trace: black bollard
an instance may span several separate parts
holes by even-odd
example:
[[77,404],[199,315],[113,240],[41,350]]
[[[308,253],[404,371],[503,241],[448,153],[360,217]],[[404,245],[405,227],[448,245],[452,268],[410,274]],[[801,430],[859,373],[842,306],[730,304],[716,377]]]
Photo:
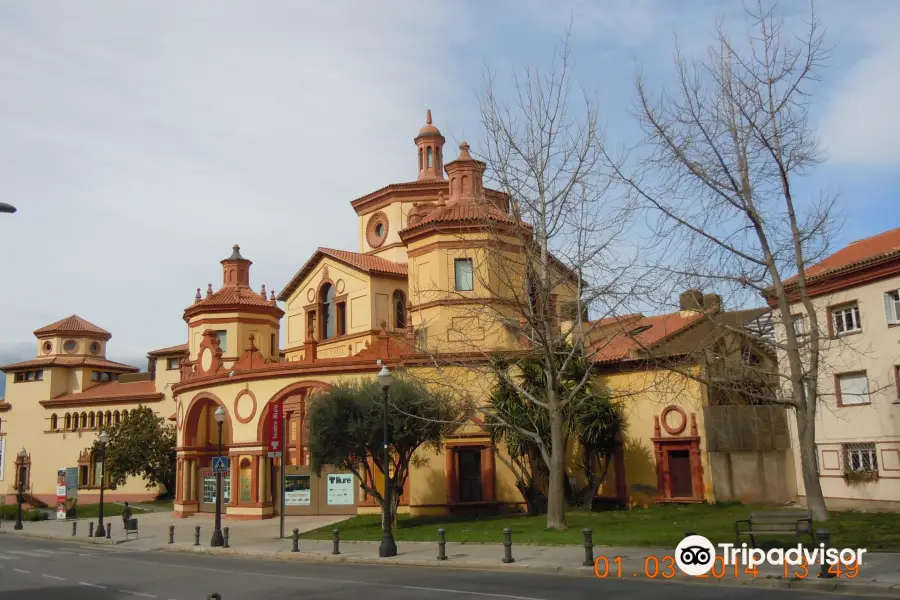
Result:
[[169,544],[173,544],[174,542],[175,525],[170,525],[169,528]]
[[339,545],[340,539],[339,538],[340,532],[339,534],[339,529],[333,529],[333,547],[332,554],[337,555],[341,554],[339,549]]
[[292,548],[291,552],[299,552],[299,529],[294,529],[292,533]]
[[514,558],[512,556],[512,550],[511,529],[505,527],[502,531],[504,536],[504,557],[502,560],[503,563],[510,563],[514,562]]
[[90,523],[89,521],[89,534],[88,536],[92,538],[94,537],[93,533],[94,529],[94,524],[92,520]]
[[208,596],[207,600],[222,600],[222,596],[218,593],[214,593],[209,596]]
[[198,525],[199,526],[195,526],[195,539],[194,546],[199,546],[200,544],[200,526]]
[[107,523],[106,530],[106,537],[107,539],[111,539],[111,523]]
[[592,529],[586,528],[584,530],[583,528],[585,559],[582,566],[589,567],[594,566],[593,548],[592,533]]
[[825,559],[825,552],[830,546],[830,534],[827,530],[821,529],[816,532],[820,545],[822,545],[822,561],[818,578],[835,578],[835,573],[829,571],[829,566]]
[[77,522],[73,521],[72,526],[72,536],[76,536],[77,532]]
[[689,537],[695,535],[697,535],[695,531],[689,530],[685,532],[685,537]]
[[225,548],[229,548],[229,529],[230,528],[227,527],[223,528],[223,537],[224,543],[223,547]]
[[437,560],[446,560],[447,558],[445,551],[446,540],[445,537],[445,531],[442,527],[437,530],[438,534],[438,553]]

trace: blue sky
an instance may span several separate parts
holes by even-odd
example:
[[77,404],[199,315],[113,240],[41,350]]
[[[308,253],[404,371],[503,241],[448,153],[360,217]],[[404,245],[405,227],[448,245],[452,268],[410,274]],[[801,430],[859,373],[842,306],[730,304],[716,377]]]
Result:
[[[145,351],[182,342],[187,334],[181,311],[192,301],[196,288],[219,283],[221,261],[236,242],[254,263],[250,283],[280,290],[318,245],[356,250],[357,222],[349,201],[385,184],[415,178],[415,137],[428,107],[447,138],[449,157],[460,140],[468,139],[476,150],[481,136],[476,99],[486,63],[501,73],[548,60],[571,20],[576,82],[599,98],[611,145],[634,143],[636,130],[629,116],[636,67],[641,66],[655,88],[667,83],[675,35],[687,52],[699,53],[712,38],[716,14],[738,28],[741,7],[737,2],[685,0],[496,0],[492,2],[237,2],[86,0],[77,3],[0,0],[0,199],[18,205],[19,213],[0,217],[0,248],[5,292],[0,298],[0,362],[34,356],[33,329],[75,313],[113,332],[110,356],[142,365]],[[900,3],[890,0],[823,0],[815,4],[835,53],[817,91],[813,117],[829,159],[799,184],[806,194],[839,193],[846,220],[837,245],[898,226],[897,190],[900,185],[899,37]],[[807,2],[788,0],[789,19],[805,17]]]

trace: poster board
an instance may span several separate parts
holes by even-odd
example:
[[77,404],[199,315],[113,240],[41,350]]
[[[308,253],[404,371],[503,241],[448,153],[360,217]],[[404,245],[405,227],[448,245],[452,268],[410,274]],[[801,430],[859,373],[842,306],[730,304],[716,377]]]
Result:
[[67,476],[67,468],[59,468],[57,471],[56,494],[56,516],[57,520],[65,520],[67,511],[66,512]]
[[285,476],[285,489],[284,500],[285,506],[309,506],[311,503],[311,479],[310,475],[291,474]]
[[78,467],[71,467],[67,469],[66,478],[66,519],[77,519],[78,487]]
[[354,475],[351,473],[330,473],[325,476],[327,488],[327,492],[326,501],[328,505],[351,505],[355,504],[355,498],[354,494],[356,486],[354,484]]

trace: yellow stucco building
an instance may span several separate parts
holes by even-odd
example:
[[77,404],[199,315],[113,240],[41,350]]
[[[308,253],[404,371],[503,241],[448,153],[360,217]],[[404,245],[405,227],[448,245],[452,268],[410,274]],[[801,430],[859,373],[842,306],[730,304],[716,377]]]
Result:
[[[174,421],[177,433],[177,485],[174,510],[181,516],[215,510],[216,479],[211,467],[218,440],[217,408],[225,410],[221,436],[230,471],[223,477],[226,518],[261,519],[277,515],[281,498],[280,459],[270,453],[273,406],[284,416],[286,514],[354,514],[378,509],[350,474],[327,469],[320,478],[310,471],[305,416],[310,397],[340,379],[374,377],[382,364],[435,385],[444,385],[477,400],[484,400],[495,383],[476,369],[488,352],[523,348],[512,322],[519,323],[512,301],[527,285],[522,257],[529,227],[514,221],[506,195],[483,187],[485,164],[472,158],[464,142],[456,159],[444,165],[444,138],[429,115],[416,139],[417,180],[389,185],[350,202],[358,218],[358,251],[319,248],[278,293],[250,288],[251,263],[236,244],[221,264],[222,286],[197,290],[193,303],[183,311],[188,343],[150,352],[150,373],[104,359],[109,333],[75,316],[36,331],[39,353],[34,360],[6,366],[9,394],[0,407],[7,456],[3,482],[13,494],[15,451],[28,445],[29,490],[35,497],[54,496],[56,468],[77,464],[84,469],[85,493],[93,493],[97,483],[90,448],[98,428],[142,403]],[[628,316],[591,324],[589,340],[598,353],[603,382],[626,406],[629,428],[599,495],[622,502],[638,493],[671,501],[702,501],[741,493],[731,481],[760,456],[728,455],[729,489],[717,482],[718,457],[711,454],[703,408],[711,403],[704,386],[688,378],[672,388],[672,371],[639,355],[642,347],[671,348],[671,342],[702,332],[709,339],[710,309],[701,301],[661,317]],[[439,514],[457,510],[521,509],[525,504],[513,477],[477,415],[443,441],[441,452],[420,451],[401,498],[401,512]],[[561,266],[550,309],[566,328],[578,278]],[[109,494],[126,500],[154,495],[140,481],[130,481]],[[453,361],[435,366],[435,356],[453,357]]]

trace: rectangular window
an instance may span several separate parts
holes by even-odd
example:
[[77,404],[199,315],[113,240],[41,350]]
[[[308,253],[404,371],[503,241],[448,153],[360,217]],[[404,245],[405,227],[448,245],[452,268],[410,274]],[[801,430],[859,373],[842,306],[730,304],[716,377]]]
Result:
[[317,333],[316,328],[317,322],[316,311],[308,311],[307,314],[307,328],[306,335],[305,339],[308,341],[312,339],[316,338]]
[[[215,504],[216,500],[217,477],[213,474],[205,474],[203,481],[203,503],[211,504]],[[223,484],[223,505],[230,503],[231,481],[231,477],[224,473],[222,478]]]
[[895,374],[895,379],[897,398],[896,402],[900,403],[900,364],[894,367],[895,371],[894,376]]
[[167,369],[170,370],[175,370],[179,368],[179,363],[180,359],[178,358],[170,358],[168,359],[167,360]]
[[895,290],[884,294],[885,313],[888,324],[900,324],[900,290]]
[[853,443],[853,444],[843,444],[844,456],[844,472],[878,473],[876,448],[874,443]]
[[276,352],[276,338],[275,334],[270,334],[270,354],[274,356]]
[[346,333],[346,303],[342,302],[336,305],[337,309],[337,322],[336,327],[338,336],[345,335]]
[[834,335],[840,335],[861,331],[860,311],[857,303],[849,306],[831,310]]
[[808,335],[808,323],[805,315],[792,315],[793,322],[793,326],[795,335],[799,337]]
[[227,330],[217,330],[216,333],[219,341],[219,345],[223,353],[227,352]]
[[422,327],[416,330],[414,334],[414,338],[415,348],[422,351],[427,351],[427,328]]
[[458,291],[473,291],[473,264],[472,259],[465,258],[463,259],[455,259],[455,289]]
[[870,401],[868,383],[866,372],[842,374],[836,375],[836,388],[838,403],[839,406],[859,405],[868,404]]

